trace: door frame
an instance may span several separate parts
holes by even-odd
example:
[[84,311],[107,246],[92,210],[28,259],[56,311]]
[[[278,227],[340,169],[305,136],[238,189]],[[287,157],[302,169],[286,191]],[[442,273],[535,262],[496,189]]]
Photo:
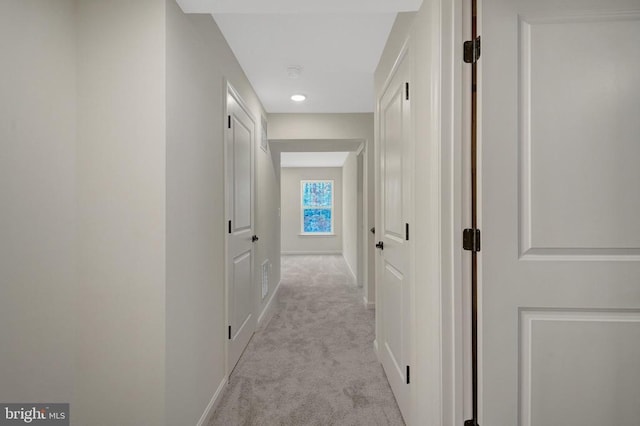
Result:
[[[224,187],[224,220],[221,225],[224,230],[224,283],[225,312],[224,335],[227,336],[227,328],[231,322],[229,305],[230,299],[230,280],[228,264],[229,260],[229,233],[227,230],[227,224],[230,219],[229,214],[230,199],[229,184],[228,180],[229,176],[230,165],[228,164],[227,121],[229,113],[228,108],[228,99],[231,95],[238,104],[252,121],[254,126],[253,139],[251,145],[252,149],[251,166],[252,199],[251,202],[251,222],[255,234],[255,151],[256,147],[255,141],[257,126],[255,118],[251,111],[239,93],[228,79],[223,78],[223,114],[222,119],[223,123],[222,128],[224,175],[223,183]],[[225,378],[228,382],[229,377],[234,366],[230,365],[229,353],[230,345],[230,341],[227,337],[225,340],[225,353],[224,357],[225,373]],[[251,285],[255,285],[255,245],[252,245]],[[256,292],[252,290],[252,316],[256,316],[257,307]]]
[[367,246],[365,242],[365,229],[367,225],[366,214],[367,210],[366,205],[366,196],[365,192],[366,184],[365,178],[366,148],[366,142],[363,142],[361,146],[354,152],[356,159],[356,174],[357,178],[356,183],[357,209],[357,231],[356,235],[357,257],[357,267],[355,272],[356,276],[357,285],[361,290],[366,301],[367,276],[366,272],[367,264],[367,255],[366,250]]
[[[417,242],[414,275],[417,282],[415,296],[417,303],[415,315],[416,325],[420,327],[414,334],[415,372],[411,377],[415,383],[412,419],[416,424],[440,424],[448,426],[461,426],[467,418],[465,410],[466,402],[465,354],[469,349],[465,339],[467,272],[466,253],[462,247],[462,232],[466,224],[466,200],[468,188],[464,184],[467,171],[464,155],[465,144],[470,137],[466,86],[470,73],[463,60],[463,42],[469,38],[466,15],[469,2],[464,0],[432,0],[423,4],[419,14],[429,24],[417,26],[411,31],[416,57],[413,111],[416,115],[416,174],[420,169],[426,172],[415,176],[416,182],[429,183],[414,190],[421,200],[421,207],[429,206],[429,212],[416,211],[414,233]],[[419,98],[426,92],[430,94],[428,99]],[[426,73],[429,77],[425,77],[424,67],[430,67]]]
[[[416,305],[414,342],[415,366],[412,370],[412,381],[415,385],[411,419],[407,419],[407,424],[424,424],[460,426],[464,423],[466,399],[465,352],[469,349],[465,339],[467,274],[465,270],[467,253],[462,250],[462,236],[466,218],[463,214],[468,207],[464,202],[466,196],[464,146],[469,136],[465,83],[469,76],[463,60],[463,42],[470,37],[465,26],[469,21],[465,17],[468,0],[431,0],[424,2],[415,19],[421,21],[408,31],[415,58],[412,110],[415,114],[416,140],[416,181],[422,185],[413,192],[421,204],[417,208],[412,234],[416,240],[416,258],[414,276],[419,284],[415,286]],[[380,192],[379,159],[379,111],[376,109],[375,136],[375,195]],[[375,222],[378,227],[380,220],[378,199],[375,203]],[[376,268],[376,293],[378,294],[378,272]],[[374,340],[374,351],[378,351],[378,342]],[[376,319],[376,336],[380,323]]]
[[[472,394],[471,295],[471,253],[462,248],[463,230],[471,227],[471,160],[470,155],[472,122],[471,117],[471,66],[463,61],[463,42],[471,39],[472,29],[471,25],[472,5],[470,0],[455,0],[446,8],[450,26],[443,28],[443,45],[450,45],[453,51],[442,61],[443,91],[442,105],[449,107],[448,113],[443,114],[443,127],[451,126],[443,135],[444,146],[450,143],[451,149],[445,150],[446,154],[443,158],[444,174],[449,180],[447,185],[451,191],[451,199],[442,198],[444,203],[450,202],[451,217],[446,226],[450,234],[443,240],[447,249],[443,254],[447,264],[443,264],[445,269],[450,268],[450,288],[443,287],[447,296],[443,301],[443,356],[444,376],[450,379],[444,386],[444,418],[449,425],[461,425],[467,420],[472,418]],[[477,227],[481,230],[481,152],[480,148],[481,120],[481,60],[477,65],[478,88],[477,93],[477,192]],[[477,0],[478,32],[481,35],[481,0]],[[479,287],[481,278],[482,256],[478,253],[477,262]],[[478,324],[478,344],[481,344],[481,328]],[[481,301],[479,297],[477,309],[481,310]],[[481,393],[478,397],[478,404],[481,408]],[[477,378],[481,382],[481,372]]]
[[[461,100],[462,107],[461,126],[461,160],[459,175],[462,180],[458,198],[461,199],[461,221],[458,227],[461,233],[464,228],[482,230],[482,139],[482,116],[481,112],[482,98],[482,62],[481,57],[475,64],[465,63],[461,54],[459,61],[463,68],[459,86],[462,93]],[[482,415],[482,358],[482,300],[481,296],[482,280],[482,251],[475,252],[475,298],[473,294],[474,280],[473,252],[464,250],[460,247],[462,266],[460,285],[461,298],[456,317],[461,323],[461,338],[462,358],[459,370],[462,375],[463,380],[460,398],[462,403],[461,411],[463,416],[457,420],[461,423],[474,418],[473,355],[477,357],[475,366],[476,370],[475,402],[477,411],[475,419],[481,423]],[[482,33],[482,0],[470,0],[462,3],[461,12],[461,33],[463,37],[460,42],[460,46],[467,40],[473,40],[473,31],[472,17],[474,2],[476,7],[475,32],[479,37]],[[475,106],[473,106],[473,90],[472,75],[473,65],[476,70]],[[475,173],[473,172],[472,157],[472,138],[475,131]],[[475,307],[475,322],[477,347],[473,348],[473,311]],[[461,247],[462,234],[457,240]],[[473,111],[471,107],[475,107],[475,117],[472,117]],[[473,189],[472,179],[476,181]],[[475,119],[475,130],[473,126],[473,119]]]

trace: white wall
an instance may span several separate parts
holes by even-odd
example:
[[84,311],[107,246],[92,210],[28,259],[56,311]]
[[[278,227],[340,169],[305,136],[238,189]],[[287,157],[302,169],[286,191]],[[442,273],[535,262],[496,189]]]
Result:
[[277,114],[269,114],[269,139],[358,139],[373,140],[373,113],[314,114],[275,113]]
[[[224,235],[222,153],[223,76],[228,78],[249,105],[258,123],[264,110],[211,16],[185,16],[172,0],[110,1],[78,0],[18,0],[0,2],[0,44],[3,56],[0,84],[0,196],[2,200],[0,224],[0,401],[71,402],[73,425],[195,424],[207,409],[219,385],[225,382],[223,262]],[[256,248],[257,268],[267,257],[272,263],[269,297],[259,302],[259,276],[256,272],[256,314],[263,314],[280,279],[279,184],[271,153],[256,150],[258,204],[255,227],[261,238]]]
[[0,50],[2,57],[0,74],[0,402],[73,402],[74,360],[74,328],[76,283],[75,246],[76,225],[75,202],[76,87],[75,14],[73,1],[9,0],[0,2]]
[[[281,245],[283,254],[342,254],[342,237],[343,227],[342,218],[343,214],[342,201],[342,190],[343,186],[342,175],[342,168],[333,168],[312,167],[308,168],[281,168],[281,210],[282,214]],[[301,235],[301,180],[326,180],[334,180],[334,235],[313,236]]]
[[[185,15],[173,0],[167,0],[167,232],[166,419],[168,425],[196,425],[220,386],[226,382],[225,359],[226,328],[224,282],[224,252],[225,230],[224,203],[223,108],[226,97],[224,78],[228,79],[249,107],[256,124],[264,112],[260,102],[211,15]],[[261,238],[256,245],[255,282],[257,316],[261,314],[280,279],[279,186],[270,154],[259,149],[259,137],[256,141],[256,233]],[[269,279],[270,286],[268,298],[261,300],[259,267],[268,258],[273,265]]]
[[[375,225],[374,162],[374,115],[370,113],[332,114],[269,114],[269,138],[275,140],[301,140],[308,139],[312,140],[347,139],[363,139],[366,144],[366,189],[365,196],[367,208],[367,222],[364,228],[368,230]],[[375,272],[374,268],[375,256],[375,236],[370,232],[366,232],[367,260],[367,284],[363,289],[364,297],[372,307],[375,300]]]
[[[281,280],[281,192],[279,156],[273,156],[269,148],[266,152],[258,147],[255,154],[256,166],[256,233],[260,238],[256,245],[256,272],[259,306],[258,327],[264,326],[274,312],[277,300],[275,291]],[[269,280],[269,287],[267,295],[262,299],[260,279],[261,275],[261,266],[266,259],[270,262]],[[261,132],[259,129],[257,145],[260,146],[260,138]],[[260,117],[256,117],[256,123],[261,123]]]
[[165,61],[165,0],[144,0],[133,2],[127,0],[99,1],[77,1],[78,35],[78,142],[77,165],[79,231],[78,235],[79,289],[77,380],[78,402],[71,417],[76,425],[101,424],[164,424],[165,316],[165,176]]
[[413,60],[411,87],[411,104],[414,120],[415,153],[412,166],[415,172],[414,199],[417,219],[411,230],[415,246],[415,260],[412,274],[415,278],[413,297],[414,326],[412,364],[411,370],[415,379],[412,386],[412,414],[407,425],[438,424],[451,426],[463,423],[460,393],[463,375],[456,365],[460,360],[460,321],[454,317],[454,306],[460,302],[459,278],[461,273],[460,164],[460,103],[461,95],[459,83],[462,79],[461,36],[462,1],[425,0],[417,13],[400,13],[397,17],[375,74],[376,98],[382,93],[385,81],[406,41]]
[[343,166],[342,176],[343,180],[343,188],[342,192],[343,196],[343,215],[343,238],[342,242],[343,248],[343,256],[357,283],[360,278],[357,276],[358,270],[358,226],[361,221],[358,217],[358,198],[357,194],[358,188],[358,164],[356,152],[350,152]]

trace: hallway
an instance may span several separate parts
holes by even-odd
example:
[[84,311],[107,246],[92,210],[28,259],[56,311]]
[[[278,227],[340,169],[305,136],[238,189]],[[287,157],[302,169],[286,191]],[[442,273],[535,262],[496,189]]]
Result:
[[373,352],[374,328],[374,312],[363,307],[359,288],[355,287],[342,255],[327,256],[282,256],[282,280],[277,311],[263,330],[256,332],[232,374],[227,388],[209,426],[228,425],[404,425],[399,411],[381,367]]
[[639,426],[640,412],[640,137],[640,0],[544,1],[508,0],[3,0],[0,9],[0,313],[0,422],[60,405],[68,426],[408,425],[413,426]]

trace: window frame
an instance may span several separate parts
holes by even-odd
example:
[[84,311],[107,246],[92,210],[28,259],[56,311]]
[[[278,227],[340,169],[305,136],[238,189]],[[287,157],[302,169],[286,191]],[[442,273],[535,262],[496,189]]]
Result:
[[[305,236],[331,236],[335,235],[335,181],[332,179],[312,179],[308,180],[300,180],[300,235]],[[306,183],[331,183],[331,207],[305,207],[304,202],[304,188]],[[306,232],[304,228],[304,213],[305,209],[315,209],[330,210],[331,214],[331,232]]]

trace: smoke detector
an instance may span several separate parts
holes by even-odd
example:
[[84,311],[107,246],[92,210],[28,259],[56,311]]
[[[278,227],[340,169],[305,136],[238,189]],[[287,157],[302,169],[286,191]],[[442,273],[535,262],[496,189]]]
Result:
[[287,76],[291,79],[296,79],[300,77],[302,71],[302,67],[298,66],[291,66],[287,68]]

